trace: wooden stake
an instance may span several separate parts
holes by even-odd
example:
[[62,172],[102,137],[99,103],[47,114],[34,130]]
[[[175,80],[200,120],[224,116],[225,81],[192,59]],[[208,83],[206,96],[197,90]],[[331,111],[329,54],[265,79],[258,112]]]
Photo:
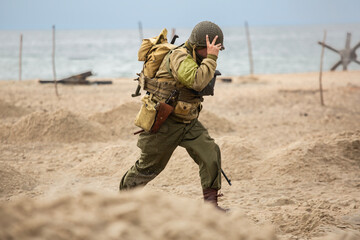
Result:
[[57,86],[56,74],[55,63],[55,26],[54,24],[52,28],[53,32],[52,30],[53,41],[52,56],[52,62],[53,72],[53,76],[55,84],[55,90],[56,96],[60,97],[59,96]]
[[250,74],[253,75],[254,71],[253,67],[253,63],[252,50],[250,36],[249,29],[247,21],[245,21],[245,26],[247,39],[248,49],[249,58],[250,70]]
[[140,42],[141,44],[144,37],[143,36],[143,31],[142,22],[140,21],[139,20],[138,24],[139,32]]
[[[321,57],[320,61],[320,65],[319,82],[320,99],[320,101],[322,106],[324,106],[323,94],[322,83],[322,73],[323,63],[324,49],[324,45],[322,45]],[[324,32],[323,43],[325,44],[326,39],[326,35],[327,33],[325,29]]]
[[19,58],[19,81],[21,81],[22,77],[22,50],[23,40],[23,36],[21,33],[20,38],[20,43]]
[[174,39],[172,38],[174,37],[176,33],[176,29],[174,28],[172,28],[172,32],[171,37],[170,39]]

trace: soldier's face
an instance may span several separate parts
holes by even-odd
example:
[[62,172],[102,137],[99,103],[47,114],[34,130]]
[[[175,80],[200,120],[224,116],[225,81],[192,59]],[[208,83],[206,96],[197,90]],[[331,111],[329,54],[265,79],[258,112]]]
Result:
[[203,48],[201,49],[196,49],[197,53],[204,58],[208,57],[207,56],[207,48]]

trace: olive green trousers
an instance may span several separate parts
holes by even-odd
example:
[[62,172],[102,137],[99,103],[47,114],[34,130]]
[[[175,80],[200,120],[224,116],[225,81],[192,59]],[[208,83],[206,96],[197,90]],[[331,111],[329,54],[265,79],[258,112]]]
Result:
[[140,134],[137,145],[141,150],[141,155],[134,165],[125,173],[120,183],[120,190],[127,190],[139,186],[143,186],[153,179],[164,169],[177,146],[184,147],[194,161],[198,164],[201,183],[203,189],[211,188],[219,190],[221,187],[221,159],[220,150],[218,146],[210,136],[204,126],[196,119],[189,123],[185,123],[177,122],[169,117],[163,124],[157,133],[153,134],[144,132]]

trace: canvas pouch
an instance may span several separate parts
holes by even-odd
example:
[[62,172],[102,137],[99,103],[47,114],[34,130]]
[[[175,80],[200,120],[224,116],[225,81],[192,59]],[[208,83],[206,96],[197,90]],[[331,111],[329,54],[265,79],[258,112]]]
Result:
[[157,110],[156,109],[156,104],[157,103],[152,100],[152,94],[148,95],[145,95],[142,99],[143,104],[135,119],[135,125],[143,129],[147,132],[151,132],[150,131],[155,121],[156,117]]
[[184,102],[182,101],[178,101],[175,107],[174,113],[181,116],[187,116],[189,114],[192,107],[192,104],[190,103]]

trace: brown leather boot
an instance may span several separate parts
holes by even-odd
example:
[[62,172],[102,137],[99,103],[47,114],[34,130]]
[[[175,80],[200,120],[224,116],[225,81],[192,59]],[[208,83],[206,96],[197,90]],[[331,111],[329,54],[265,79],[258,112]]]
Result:
[[210,188],[206,188],[208,189],[203,189],[203,194],[205,203],[206,202],[208,202],[212,204],[219,210],[225,212],[227,212],[227,210],[222,208],[218,206],[218,196],[221,196],[219,195],[218,194],[218,190]]

